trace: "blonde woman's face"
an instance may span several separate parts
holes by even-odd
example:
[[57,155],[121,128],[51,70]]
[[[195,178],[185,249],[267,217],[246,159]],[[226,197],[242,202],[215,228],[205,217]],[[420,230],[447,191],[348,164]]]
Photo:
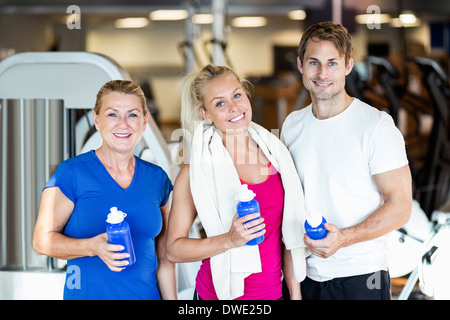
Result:
[[148,116],[144,116],[141,101],[136,95],[119,93],[120,92],[112,92],[103,96],[102,101],[102,105],[99,114],[93,113],[94,121],[97,129],[101,134],[103,141],[103,146],[107,147],[112,150],[121,153],[126,153],[133,152],[135,147],[140,140],[147,124]]
[[246,131],[252,119],[252,111],[250,102],[246,94],[239,81],[233,77],[228,75],[224,75],[211,81],[206,85],[205,90],[204,103],[206,110],[201,109],[202,117],[207,121],[214,124],[219,131],[223,133],[236,133],[240,131]]

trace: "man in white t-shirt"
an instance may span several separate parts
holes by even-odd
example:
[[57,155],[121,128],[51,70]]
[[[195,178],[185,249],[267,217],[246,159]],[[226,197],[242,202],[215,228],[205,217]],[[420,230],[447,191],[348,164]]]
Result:
[[303,35],[298,48],[298,68],[302,74],[304,87],[310,91],[312,104],[289,115],[283,125],[281,136],[291,153],[304,189],[307,212],[318,211],[326,218],[328,234],[323,240],[313,240],[306,235],[303,240],[312,253],[307,259],[307,276],[301,285],[303,299],[390,299],[390,280],[387,268],[387,253],[386,234],[403,226],[410,219],[412,196],[411,176],[403,137],[390,116],[347,94],[345,90],[345,77],[353,68],[351,36],[341,24],[326,22],[310,26]]

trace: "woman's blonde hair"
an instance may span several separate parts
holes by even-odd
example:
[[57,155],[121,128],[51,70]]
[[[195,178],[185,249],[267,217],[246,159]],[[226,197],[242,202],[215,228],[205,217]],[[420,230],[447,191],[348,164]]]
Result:
[[206,65],[201,71],[189,74],[182,80],[181,107],[181,122],[182,128],[186,130],[192,136],[194,132],[196,125],[203,119],[200,112],[200,109],[205,109],[204,101],[205,93],[205,88],[209,82],[221,76],[226,75],[235,78],[241,85],[247,96],[251,99],[251,84],[246,80],[241,78],[231,69],[225,66]]
[[148,111],[145,95],[139,85],[132,81],[126,80],[111,80],[102,86],[97,94],[94,110],[95,114],[99,114],[102,106],[102,98],[106,95],[112,92],[117,92],[125,94],[136,95],[140,99],[143,111],[144,116],[146,116]]

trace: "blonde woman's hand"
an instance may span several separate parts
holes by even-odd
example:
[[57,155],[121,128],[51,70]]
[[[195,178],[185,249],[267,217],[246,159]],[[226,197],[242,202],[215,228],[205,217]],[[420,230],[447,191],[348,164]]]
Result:
[[[232,247],[240,247],[244,245],[249,241],[265,234],[266,231],[265,228],[264,218],[260,217],[260,213],[254,213],[238,218],[237,213],[235,216],[231,227],[227,235],[230,241]],[[249,221],[253,219],[256,220]]]

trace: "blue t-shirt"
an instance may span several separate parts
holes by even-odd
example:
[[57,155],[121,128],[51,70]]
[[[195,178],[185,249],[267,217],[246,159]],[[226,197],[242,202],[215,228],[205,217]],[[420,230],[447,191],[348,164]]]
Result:
[[136,157],[135,172],[131,183],[125,190],[113,179],[98,158],[93,150],[62,162],[44,187],[59,187],[63,194],[74,203],[74,210],[64,229],[63,234],[73,238],[90,238],[105,232],[107,224],[106,220],[111,207],[115,207],[127,214],[126,219],[130,227],[136,258],[136,263],[120,272],[111,271],[98,256],[77,258],[68,261],[66,278],[64,290],[64,299],[161,299],[157,288],[155,272],[157,265],[157,259],[155,251],[155,238],[160,233],[162,226],[162,218],[160,207],[165,205],[173,188],[172,184],[166,173],[158,166]]

